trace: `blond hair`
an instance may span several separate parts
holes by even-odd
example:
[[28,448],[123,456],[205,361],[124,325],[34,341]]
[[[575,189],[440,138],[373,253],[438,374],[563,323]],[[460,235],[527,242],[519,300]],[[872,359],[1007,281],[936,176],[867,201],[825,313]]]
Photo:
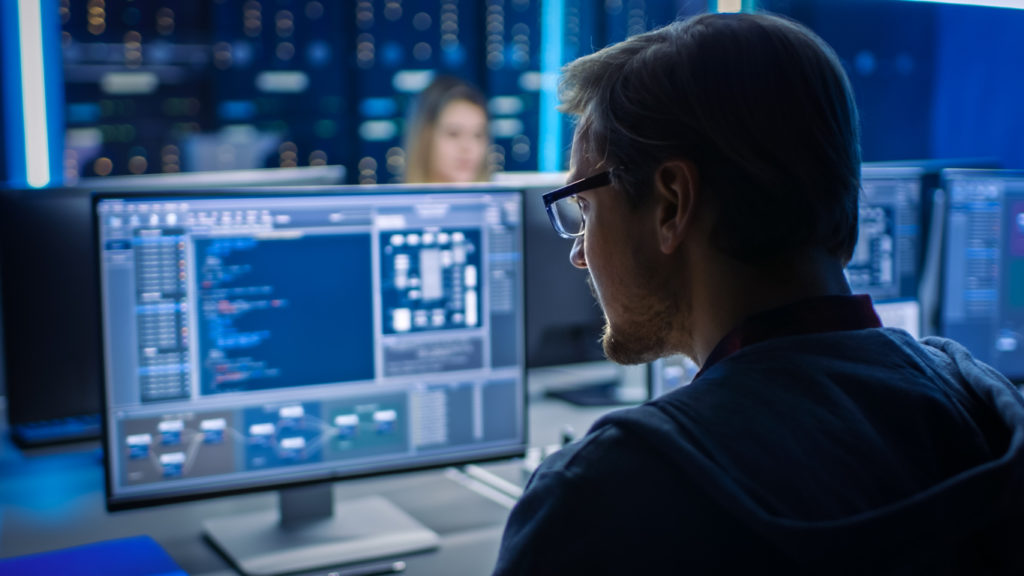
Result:
[[[450,76],[437,76],[420,95],[411,111],[407,126],[404,145],[406,154],[405,182],[414,183],[433,182],[434,178],[431,169],[433,159],[432,146],[434,135],[439,118],[447,106],[458,101],[468,102],[480,108],[487,115],[486,101],[482,93],[477,89],[463,80]],[[484,181],[489,180],[492,170],[490,162],[484,161],[477,172],[477,180]],[[489,129],[486,137],[490,141]]]

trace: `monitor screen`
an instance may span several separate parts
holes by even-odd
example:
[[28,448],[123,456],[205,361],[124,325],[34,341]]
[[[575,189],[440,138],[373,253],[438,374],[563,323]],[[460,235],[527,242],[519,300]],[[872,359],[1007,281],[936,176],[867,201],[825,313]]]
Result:
[[313,195],[300,189],[159,195],[99,195],[95,203],[101,305],[109,507],[118,508],[322,479],[334,479],[522,454],[526,441],[524,396],[522,191],[496,188],[358,187]]
[[863,167],[861,177],[861,193],[859,201],[858,241],[852,258],[846,268],[847,278],[854,293],[867,294],[871,296],[884,325],[902,328],[916,337],[920,335],[921,311],[918,294],[921,272],[921,257],[923,244],[921,204],[924,170],[918,167]]
[[[939,334],[941,279],[941,256],[944,233],[945,199],[941,186],[941,175],[943,170],[955,168],[986,169],[1000,169],[1001,165],[997,159],[986,157],[953,157],[949,158],[917,159],[876,162],[867,162],[862,165],[865,170],[876,168],[917,168],[922,170],[920,211],[921,215],[921,247],[918,258],[920,269],[918,299],[920,318],[921,337]],[[880,314],[889,316],[888,320],[892,321],[894,316],[900,316],[901,306],[897,303],[883,303],[877,309]],[[903,306],[910,312],[910,307]]]
[[527,315],[527,365],[532,368],[605,361],[605,357],[600,341],[605,320],[602,310],[587,285],[587,272],[576,268],[568,261],[572,242],[558,235],[551,225],[542,200],[543,194],[565,185],[567,174],[563,172],[506,172],[495,174],[495,181],[526,189],[524,225],[527,259],[526,289]]
[[943,294],[940,325],[941,334],[963,344],[980,360],[989,364],[1014,381],[1024,381],[1024,172],[989,170],[948,170],[942,174],[948,207],[943,262]]
[[648,390],[649,398],[653,399],[675,389],[689,384],[699,372],[699,368],[693,360],[683,354],[677,354],[655,360],[648,365]]

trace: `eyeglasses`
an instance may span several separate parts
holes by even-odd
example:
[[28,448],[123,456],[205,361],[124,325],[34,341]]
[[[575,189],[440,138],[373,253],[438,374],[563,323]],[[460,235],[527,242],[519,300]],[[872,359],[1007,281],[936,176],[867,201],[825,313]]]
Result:
[[610,185],[612,181],[611,177],[612,171],[608,170],[577,181],[543,195],[543,199],[546,210],[553,227],[560,236],[571,239],[581,236],[584,232],[585,220],[576,195],[585,191]]

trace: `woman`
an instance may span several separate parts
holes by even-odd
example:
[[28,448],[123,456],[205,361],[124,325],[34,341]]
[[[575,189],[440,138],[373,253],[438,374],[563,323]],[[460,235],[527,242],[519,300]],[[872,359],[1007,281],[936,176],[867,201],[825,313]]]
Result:
[[491,170],[488,161],[488,153],[491,143],[485,99],[481,92],[466,82],[450,76],[437,76],[421,94],[413,109],[406,135],[406,182],[440,182],[451,183],[489,180]]

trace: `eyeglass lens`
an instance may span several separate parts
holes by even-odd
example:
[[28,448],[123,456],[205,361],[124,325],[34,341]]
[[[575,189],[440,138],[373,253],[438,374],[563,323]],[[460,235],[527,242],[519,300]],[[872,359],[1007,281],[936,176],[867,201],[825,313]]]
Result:
[[584,222],[583,215],[576,196],[570,196],[557,201],[552,205],[553,211],[561,231],[572,236],[578,236],[583,232]]

